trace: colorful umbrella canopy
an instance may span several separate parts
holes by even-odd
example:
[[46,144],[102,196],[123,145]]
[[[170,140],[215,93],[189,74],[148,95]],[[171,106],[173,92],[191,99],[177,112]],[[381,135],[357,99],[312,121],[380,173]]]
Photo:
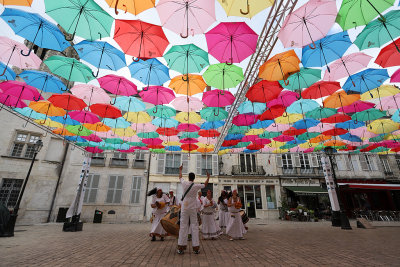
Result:
[[143,101],[149,103],[156,105],[158,105],[169,104],[175,97],[175,96],[174,92],[170,89],[165,87],[159,86],[150,86],[140,92],[139,94]]
[[355,73],[367,67],[372,57],[361,52],[357,52],[342,57],[338,59],[329,65],[330,71],[325,72],[324,80],[333,81],[338,80],[342,78],[350,76]]
[[238,110],[240,114],[252,113],[255,114],[262,114],[266,109],[266,104],[264,103],[254,103],[250,101],[245,101],[239,106]]
[[244,1],[238,0],[218,0],[218,1],[224,9],[227,15],[230,16],[237,16],[251,18],[260,12],[268,7],[272,6],[274,2],[273,0],[262,1],[252,0],[247,0],[245,5]]
[[163,55],[170,69],[175,70],[183,74],[194,73],[200,73],[205,67],[209,65],[208,53],[197,46],[193,44],[189,44],[185,45],[176,45],[172,47],[169,51]]
[[229,65],[225,63],[214,64],[209,66],[205,72],[204,71],[203,77],[207,84],[214,87],[223,89],[236,87],[244,78],[243,72],[242,68],[235,65]]
[[[227,118],[228,114],[228,112],[221,108],[212,107],[208,107],[203,109],[200,111],[201,118],[209,122],[218,122],[223,120]],[[209,127],[214,127],[218,125],[212,125],[212,124],[209,126],[203,126],[207,128],[203,128],[206,129]]]
[[204,81],[201,75],[192,74],[188,74],[186,75],[180,75],[175,77],[170,81],[169,86],[172,89],[178,94],[184,94],[190,96],[201,93],[203,92],[207,85]]
[[268,81],[275,81],[284,80],[285,85],[289,85],[289,82],[286,80],[288,76],[301,70],[299,66],[300,60],[297,56],[293,49],[288,51],[284,52],[275,55],[263,64],[259,69],[259,77]]
[[172,117],[176,115],[176,110],[170,107],[160,105],[162,106],[156,106],[151,108],[147,110],[147,113],[151,116],[153,116],[163,118],[168,118]]
[[131,73],[132,78],[134,78],[147,85],[162,85],[169,80],[170,80],[168,68],[155,58],[144,60],[140,59],[133,62],[129,65],[129,69]]
[[202,99],[203,103],[209,107],[224,107],[230,105],[235,101],[235,96],[234,98],[233,94],[228,91],[218,90],[220,89],[216,89],[214,90],[208,91],[203,94],[203,98]]
[[16,73],[9,67],[4,64],[5,63],[0,62],[0,71],[3,70],[4,70],[4,72],[1,76],[0,74],[0,80],[15,80],[16,76]]
[[114,119],[118,118],[122,116],[121,111],[117,108],[109,104],[104,104],[98,103],[100,104],[94,104],[90,106],[90,110],[94,113],[103,118],[109,118]]
[[43,99],[39,92],[38,93],[37,89],[23,82],[17,81],[6,81],[1,83],[0,84],[0,93],[4,96],[12,96],[17,98],[17,100],[26,100],[37,101]]
[[323,101],[324,107],[329,108],[337,108],[346,106],[350,105],[356,101],[360,99],[360,95],[356,94],[350,95],[346,93],[347,92],[340,90],[342,91],[338,91],[333,94],[329,96]]
[[301,94],[302,98],[309,99],[316,99],[331,95],[332,94],[337,91],[341,88],[339,82],[320,81],[315,83],[311,86],[304,90]]
[[391,77],[390,82],[394,83],[399,82],[400,82],[400,69],[398,70],[394,73],[393,74]]
[[342,87],[346,92],[350,92],[363,93],[367,92],[382,85],[389,77],[388,73],[386,69],[367,69],[363,71],[355,74],[349,77],[346,82]]
[[139,98],[130,96],[131,97],[124,96],[119,97],[115,98],[115,101],[114,106],[122,110],[129,112],[135,112],[144,111],[146,107],[145,105]]
[[250,87],[246,94],[246,96],[249,100],[253,102],[257,102],[266,103],[278,97],[282,90],[283,89],[281,85],[276,81],[267,81],[263,80]]
[[66,90],[66,88],[63,82],[58,78],[46,72],[33,70],[24,70],[23,72],[19,74],[19,77],[23,79],[27,84],[37,88],[41,90],[41,92],[61,93]]
[[95,104],[98,103],[109,104],[111,100],[107,93],[101,88],[96,86],[85,84],[78,84],[76,85],[70,89],[71,93],[76,96],[83,100],[87,105]]
[[85,108],[87,106],[85,102],[81,99],[73,95],[68,93],[63,93],[65,94],[54,94],[48,98],[48,102],[49,100],[54,106],[62,108],[68,111],[69,110],[81,110]]
[[387,119],[378,119],[369,124],[369,125],[367,129],[373,133],[378,134],[385,134],[390,133],[399,129],[400,124],[392,121],[393,120]]
[[381,50],[378,56],[374,62],[384,68],[386,68],[400,65],[400,53],[397,52],[397,48],[400,47],[400,38],[394,42],[388,45]]
[[[81,111],[70,111],[68,115],[74,120],[78,121],[82,123],[86,123],[91,124],[99,123],[100,121],[96,114],[93,113],[89,111],[83,110]],[[95,130],[93,128],[86,126],[85,127],[91,130]]]
[[302,88],[306,88],[312,85],[321,79],[321,70],[317,69],[313,69],[301,68],[299,72],[293,74],[288,77],[287,80],[290,83],[287,85],[285,85],[284,81],[279,81],[279,82],[283,87],[292,91],[301,91]]
[[[143,124],[147,123],[151,121],[151,117],[150,116],[147,112],[140,111],[138,112],[129,112],[125,113],[123,117],[128,121],[137,124]],[[135,126],[137,127],[133,128],[137,131],[142,128],[146,127],[147,128],[145,125],[141,125],[143,126],[141,127],[138,125]]]
[[114,94],[116,95],[129,96],[137,94],[137,86],[133,83],[127,79],[121,76],[110,74],[97,79],[101,87],[109,92]]
[[0,0],[0,4],[5,5],[9,5],[26,6],[31,6],[33,1],[34,0]]
[[118,15],[119,13],[118,9],[123,10],[125,13],[128,12],[134,15],[137,15],[144,11],[149,9],[155,6],[155,0],[105,0],[109,6],[114,8],[115,10],[115,14]]
[[194,97],[188,96],[189,97],[183,96],[182,96],[174,99],[171,103],[173,107],[177,110],[182,111],[196,111],[196,112],[200,111],[203,107],[204,106],[203,102],[199,99]]

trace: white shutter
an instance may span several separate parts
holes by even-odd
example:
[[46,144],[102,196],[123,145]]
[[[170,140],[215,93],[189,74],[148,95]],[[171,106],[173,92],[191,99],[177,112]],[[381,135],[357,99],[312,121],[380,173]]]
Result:
[[300,157],[299,154],[292,154],[292,160],[294,167],[301,167]]
[[157,172],[158,174],[162,174],[164,173],[165,165],[165,154],[158,154]]
[[310,166],[313,167],[319,167],[318,161],[317,154],[310,154],[309,156],[310,162]]
[[342,155],[336,155],[335,157],[337,168],[338,170],[342,171],[347,170],[345,163],[343,160],[343,159]]
[[283,164],[282,155],[276,155],[277,168],[278,167],[283,167]]
[[359,159],[359,155],[350,155],[351,159],[352,166],[354,171],[356,172],[360,171]]
[[218,155],[212,155],[212,175],[215,176],[219,174],[218,165],[219,165],[218,162]]
[[183,167],[182,173],[185,174],[189,173],[188,172],[188,163],[189,161],[188,154],[181,154],[181,163]]
[[373,171],[377,171],[379,170],[378,167],[379,163],[378,162],[379,157],[378,159],[377,155],[368,155],[370,162],[371,166],[371,170]]
[[365,158],[367,156],[365,155],[359,155],[359,159],[361,167],[362,170],[364,171],[368,171],[369,169],[368,165]]
[[351,155],[347,154],[348,155],[343,155],[344,160],[348,171],[349,169],[350,171],[353,170],[352,162],[351,159]]
[[196,173],[197,175],[201,175],[201,163],[202,155],[196,155]]

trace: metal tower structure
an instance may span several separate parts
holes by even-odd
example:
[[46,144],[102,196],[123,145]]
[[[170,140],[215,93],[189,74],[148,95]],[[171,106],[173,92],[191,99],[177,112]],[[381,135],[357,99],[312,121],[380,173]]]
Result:
[[228,132],[232,125],[232,120],[238,113],[237,108],[242,104],[245,99],[245,96],[249,88],[259,80],[258,76],[259,68],[269,57],[278,40],[277,36],[282,26],[285,17],[292,12],[299,0],[276,0],[271,8],[262,31],[259,37],[256,50],[252,56],[244,74],[244,80],[239,85],[236,95],[236,99],[230,108],[228,117],[222,130],[214,150],[215,154],[218,152]]

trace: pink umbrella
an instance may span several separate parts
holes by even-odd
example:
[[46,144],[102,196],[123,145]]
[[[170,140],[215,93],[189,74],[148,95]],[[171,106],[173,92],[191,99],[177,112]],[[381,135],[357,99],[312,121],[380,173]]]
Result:
[[141,142],[141,139],[136,135],[134,136],[129,136],[131,137],[125,136],[121,137],[121,139],[127,142]]
[[[172,105],[176,110],[181,111],[191,112],[192,111],[197,112],[201,110],[204,106],[203,102],[199,99],[195,97],[189,96],[181,96],[179,97],[178,97],[171,102]],[[187,102],[187,99],[189,99],[189,102]]]
[[273,106],[279,105],[287,107],[290,106],[293,102],[297,101],[299,97],[300,97],[298,93],[291,91],[285,90],[281,92],[277,98],[267,103],[267,107],[269,107],[269,108]]
[[194,124],[188,124],[184,123],[186,124],[179,124],[177,128],[179,131],[188,132],[196,132],[200,130],[200,127]]
[[36,101],[43,100],[43,98],[40,94],[36,88],[26,84],[26,83],[18,81],[7,81],[0,83],[0,91],[1,89],[3,95],[8,95],[12,96],[17,97],[18,100],[27,100]]
[[204,33],[212,23],[214,23],[216,19],[215,14],[215,1],[213,0],[164,0],[160,0],[156,7],[158,13],[163,27],[167,28],[178,34],[183,38],[187,38],[190,34],[194,35]]
[[392,96],[390,96],[384,97],[380,99],[380,103],[375,107],[382,110],[397,109],[399,109],[400,107],[400,93]]
[[265,145],[271,143],[271,140],[269,139],[263,139],[259,138],[253,141],[253,143],[260,145]]
[[363,101],[360,100],[355,102],[350,105],[342,107],[338,109],[338,112],[350,113],[359,112],[369,109],[373,108],[375,105],[374,103]]
[[199,143],[208,144],[216,144],[218,142],[218,138],[201,137],[200,137],[198,139]]
[[220,62],[225,62],[228,64],[239,63],[255,52],[257,44],[258,36],[245,22],[222,22],[205,34],[208,47],[208,52]]
[[[17,99],[19,98],[11,95],[1,94],[0,95],[0,103],[7,106],[12,107],[23,108],[28,106],[22,101],[23,100]],[[2,108],[1,106],[0,111]]]
[[294,153],[299,152],[303,152],[309,149],[298,147],[292,147],[294,148],[290,148],[289,151]]
[[257,122],[259,118],[259,115],[258,115],[240,114],[236,116],[235,116],[232,121],[233,124],[239,126],[248,126],[253,124]]
[[249,142],[254,141],[258,139],[259,139],[258,135],[248,135],[244,136],[241,140],[243,142]]
[[179,142],[180,140],[178,136],[162,136],[162,134],[159,138],[163,140],[165,142]]
[[98,81],[101,87],[113,94],[117,95],[128,96],[135,95],[139,92],[137,92],[137,87],[134,83],[123,77],[111,74],[102,77],[98,79]]
[[85,84],[79,84],[77,85],[76,85],[72,88],[70,90],[72,94],[82,99],[88,105],[99,103],[104,104],[109,104],[111,100],[107,93],[101,88],[96,86]]
[[358,136],[361,138],[372,138],[378,136],[378,134],[373,133],[369,131],[368,132],[368,127],[364,126],[365,127],[360,127],[355,129],[351,129],[349,130],[350,134]]
[[10,39],[6,37],[0,37],[0,62],[6,62],[6,66],[4,70],[0,70],[0,72],[4,72],[0,76],[4,75],[6,68],[9,64],[17,67],[23,69],[38,69],[42,62],[38,56],[32,53],[28,56],[23,56],[20,52],[30,50],[25,45]]
[[69,116],[73,119],[82,123],[86,123],[93,124],[100,122],[100,121],[97,115],[89,111],[83,110],[81,111],[73,111],[69,112]]
[[91,153],[101,153],[105,150],[102,150],[97,147],[86,147],[85,150]]
[[83,136],[81,137],[89,141],[96,142],[102,142],[102,139],[96,135],[94,134],[92,134],[88,136]]
[[158,145],[162,144],[163,141],[159,138],[144,138],[146,139],[142,139],[142,142],[148,145]]
[[165,87],[159,86],[148,86],[150,87],[146,87],[146,89],[142,90],[139,94],[143,100],[145,102],[157,105],[169,104],[175,97],[174,91],[170,89]]
[[305,153],[310,153],[314,151],[314,148],[312,147],[310,148],[309,148],[303,151]]
[[361,52],[356,52],[358,53],[353,53],[342,57],[335,61],[330,64],[329,67],[331,71],[330,72],[326,71],[323,79],[327,81],[335,81],[345,77],[351,76],[353,74],[367,67],[372,57],[368,55]]
[[295,139],[293,136],[281,135],[277,137],[274,137],[273,140],[275,141],[284,142],[291,141]]
[[224,90],[215,89],[204,93],[202,99],[203,103],[209,107],[224,107],[230,105],[235,101],[235,96],[234,98],[233,94],[228,91]]
[[145,124],[139,123],[132,123],[131,126],[131,128],[135,130],[137,133],[146,132],[155,132],[158,127],[150,123],[143,123]]
[[229,151],[231,153],[239,153],[243,152],[246,148],[244,147],[242,148],[234,148]]
[[195,138],[183,138],[185,139],[181,139],[180,142],[184,144],[194,144],[200,142]]
[[318,133],[325,131],[330,130],[335,128],[335,124],[329,123],[321,123],[317,125],[309,128],[308,131],[309,132],[320,132]]
[[118,137],[117,136],[112,130],[110,130],[106,132],[95,132],[96,135],[102,138]]
[[268,147],[270,146],[266,146],[259,151],[262,153],[269,153],[275,150],[276,150],[276,148]]
[[400,69],[397,70],[397,71],[392,74],[390,82],[393,83],[399,83],[400,81]]
[[291,126],[288,124],[273,124],[269,126],[265,129],[265,130],[269,132],[282,132],[288,130]]
[[278,36],[285,48],[290,47],[303,47],[312,43],[311,48],[315,48],[315,41],[325,37],[335,22],[337,15],[336,1],[315,0],[308,2],[287,16],[279,33]]

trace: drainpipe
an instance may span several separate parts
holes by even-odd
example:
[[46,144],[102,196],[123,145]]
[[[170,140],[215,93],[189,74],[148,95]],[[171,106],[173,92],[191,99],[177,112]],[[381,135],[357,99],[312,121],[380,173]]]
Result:
[[65,162],[69,147],[69,144],[68,141],[65,147],[61,164],[55,189],[53,195],[51,204],[47,220],[47,224],[48,222],[49,224],[53,209],[53,208],[55,201],[56,196],[61,179],[63,170],[64,168]]
[[144,206],[143,221],[144,219],[145,217],[146,219],[147,205],[147,195],[149,183],[150,170],[151,162],[152,155],[150,151],[149,156],[147,170],[147,179],[146,184],[145,197]]

